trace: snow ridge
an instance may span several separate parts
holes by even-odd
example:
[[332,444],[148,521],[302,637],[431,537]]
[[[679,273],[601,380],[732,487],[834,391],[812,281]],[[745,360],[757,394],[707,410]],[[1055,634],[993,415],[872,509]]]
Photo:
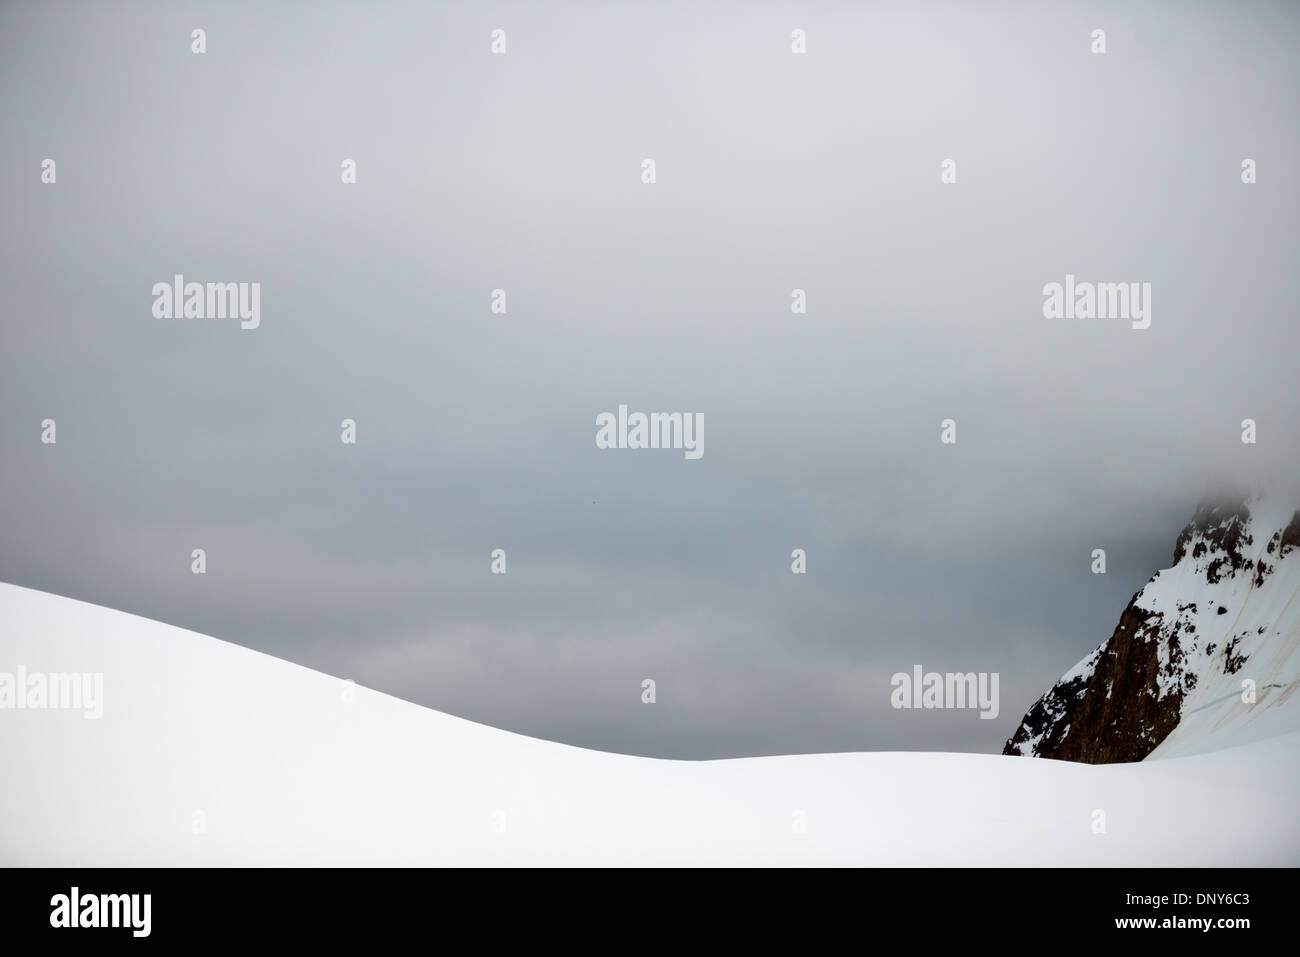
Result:
[[[0,866],[679,865],[1106,866],[1295,866],[1300,860],[1300,828],[1294,806],[1300,779],[1300,733],[1163,762],[1105,766],[1018,760],[991,754],[898,753],[812,754],[711,761],[669,761],[591,751],[513,734],[443,714],[210,637],[65,598],[0,583],[0,669],[104,674],[102,716],[88,721],[79,710],[0,710]],[[1109,825],[1104,837],[1094,831],[1096,809],[1105,809]]]

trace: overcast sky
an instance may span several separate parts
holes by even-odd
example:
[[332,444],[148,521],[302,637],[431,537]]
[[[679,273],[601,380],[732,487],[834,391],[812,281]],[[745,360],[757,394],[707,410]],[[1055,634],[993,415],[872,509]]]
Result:
[[[201,631],[479,722],[584,746],[673,758],[875,749],[998,751],[1031,702],[1112,631],[1130,596],[1171,559],[1175,537],[1203,496],[1227,484],[1271,485],[1298,504],[1297,136],[1300,8],[1293,4],[641,4],[52,4],[0,5],[0,578]],[[594,417],[617,408],[703,413],[706,454],[597,449]],[[1001,712],[892,710],[889,677],[913,668],[1000,673]],[[153,318],[151,287],[179,272],[192,281],[261,282],[261,323]],[[1152,283],[1151,324],[1043,318],[1043,285],[1081,280]],[[1090,574],[1091,549],[1107,549],[1108,574]],[[508,574],[489,573],[492,549],[507,550]],[[791,549],[807,549],[807,575],[791,574]],[[807,290],[808,315],[790,313],[792,289]],[[492,289],[507,290],[508,314],[490,314]],[[357,420],[357,444],[340,443],[341,419]],[[57,445],[40,443],[42,419],[57,420]],[[940,444],[942,419],[957,420],[957,444]],[[207,550],[207,574],[191,574],[191,549]],[[807,30],[807,54],[791,54],[791,30]],[[1258,421],[1258,444],[1240,442],[1245,417]],[[343,159],[356,159],[357,184],[340,183]],[[1241,183],[1242,159],[1257,161],[1258,183]],[[1089,52],[1094,28],[1106,29],[1106,54]],[[657,703],[641,703],[642,679],[657,681]],[[495,28],[506,30],[507,54],[489,52]],[[57,183],[41,183],[43,159],[57,160]],[[208,52],[191,53],[191,30],[202,27]],[[939,182],[946,158],[957,161],[957,183]],[[641,183],[644,158],[656,160],[657,183]]]

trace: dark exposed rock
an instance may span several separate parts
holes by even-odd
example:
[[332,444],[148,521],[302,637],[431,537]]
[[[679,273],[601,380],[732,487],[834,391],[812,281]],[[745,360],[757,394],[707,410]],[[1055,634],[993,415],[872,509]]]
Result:
[[1249,536],[1245,531],[1250,514],[1248,507],[1241,500],[1231,505],[1221,500],[1215,503],[1207,502],[1200,505],[1192,519],[1179,535],[1175,545],[1174,564],[1178,564],[1185,555],[1188,542],[1199,535],[1201,540],[1194,550],[1194,557],[1201,557],[1207,550],[1222,551],[1241,559],[1241,546],[1250,544]]
[[1234,654],[1240,641],[1240,637],[1234,637],[1225,647],[1224,651],[1225,655],[1225,664],[1224,669],[1226,674],[1236,674],[1246,662],[1246,656]]
[[1287,527],[1283,530],[1280,541],[1280,551],[1279,558],[1285,557],[1290,551],[1300,548],[1300,511],[1296,511]]
[[[1024,745],[1037,738],[1032,752],[1040,756],[1093,763],[1107,763],[1142,760],[1177,724],[1179,709],[1158,696],[1160,657],[1154,652],[1163,616],[1141,608],[1130,602],[1110,640],[1094,653],[1095,664],[1090,673],[1059,683],[1034,705],[1004,749],[1004,754],[1020,754]],[[1182,691],[1172,695],[1180,703]]]

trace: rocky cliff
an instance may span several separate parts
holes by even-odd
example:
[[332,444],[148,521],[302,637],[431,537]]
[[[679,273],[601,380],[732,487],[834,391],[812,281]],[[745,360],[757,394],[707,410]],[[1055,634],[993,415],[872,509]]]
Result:
[[[1232,505],[1204,503],[1176,540],[1172,567],[1157,572],[1129,603],[1111,637],[1068,672],[1031,707],[1002,753],[1096,763],[1139,761],[1161,748],[1161,756],[1237,743],[1249,728],[1280,725],[1279,710],[1286,707],[1288,727],[1300,713],[1300,707],[1288,707],[1300,679],[1300,530],[1300,513],[1256,499]],[[1196,727],[1195,740],[1178,728],[1185,722]]]

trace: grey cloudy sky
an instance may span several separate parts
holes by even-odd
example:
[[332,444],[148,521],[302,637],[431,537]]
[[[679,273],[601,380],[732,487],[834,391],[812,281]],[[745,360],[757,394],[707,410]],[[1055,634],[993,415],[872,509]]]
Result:
[[[1269,484],[1300,503],[1295,289],[1300,8],[1293,4],[594,4],[52,4],[0,5],[0,579],[110,606],[216,636],[491,725],[590,747],[670,757],[887,749],[996,751],[1038,694],[1111,632],[1127,599],[1163,564],[1200,497],[1228,483]],[[888,677],[919,663],[931,670],[1000,672],[1001,715],[891,710]],[[704,413],[705,456],[596,449],[595,415],[618,407]],[[260,281],[262,324],[153,319],[151,286],[178,273],[194,281]],[[1070,273],[1084,280],[1152,283],[1152,324],[1042,318],[1042,287]],[[491,289],[507,290],[509,315],[489,314]],[[807,289],[808,316],[790,314],[791,289]],[[489,553],[506,548],[509,574],[489,574]],[[940,445],[939,422],[957,420],[958,444]],[[1089,573],[1094,547],[1108,549],[1108,574]],[[357,445],[339,443],[342,418],[358,421]],[[808,550],[808,575],[789,572],[794,547]],[[1244,417],[1258,420],[1258,445],[1240,443]],[[492,29],[507,30],[507,55],[488,52]],[[38,441],[45,417],[58,421],[57,446]],[[194,547],[207,549],[207,575],[189,573]],[[807,30],[808,54],[790,54],[792,29]],[[1258,161],[1258,184],[1239,182],[1244,157]],[[344,157],[358,161],[357,185],[339,182]],[[641,704],[642,678],[657,680],[658,704]],[[193,28],[207,30],[207,54],[189,52]],[[944,158],[957,160],[958,183],[939,183]],[[45,157],[57,160],[57,185],[39,182]],[[1107,54],[1088,52],[1096,27],[1107,30]],[[657,161],[657,184],[639,181],[645,157]]]

